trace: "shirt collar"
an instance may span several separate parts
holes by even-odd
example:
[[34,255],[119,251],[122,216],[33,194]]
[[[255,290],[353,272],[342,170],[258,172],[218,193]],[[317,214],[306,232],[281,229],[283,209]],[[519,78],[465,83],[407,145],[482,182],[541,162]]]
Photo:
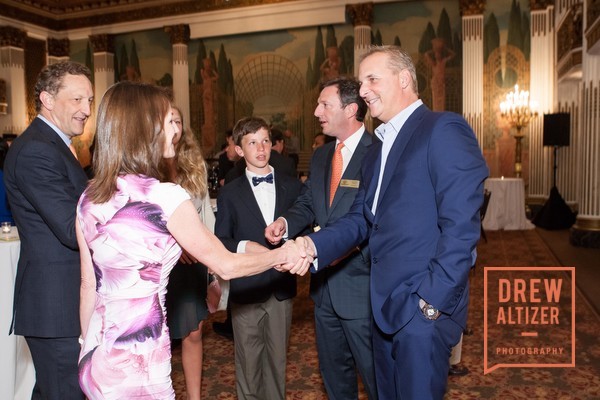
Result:
[[410,116],[417,108],[423,104],[422,100],[418,99],[400,112],[395,116],[387,123],[381,125],[375,129],[375,133],[379,139],[383,142],[386,132],[399,132],[402,127],[406,121]]
[[[343,141],[344,145],[344,148],[348,150],[352,154],[353,154],[365,130],[364,123],[360,128],[345,140]],[[336,148],[340,141],[336,140]]]
[[46,118],[40,114],[37,115],[38,119],[39,118],[47,124],[54,130],[67,146],[70,146],[72,142],[72,139],[66,135],[55,125]]
[[254,187],[252,183],[252,177],[264,177],[268,175],[272,172],[274,177],[274,168],[270,165],[268,165],[271,172],[270,172],[266,174],[257,174],[251,171],[246,168],[245,173],[247,179],[251,186],[252,187]]

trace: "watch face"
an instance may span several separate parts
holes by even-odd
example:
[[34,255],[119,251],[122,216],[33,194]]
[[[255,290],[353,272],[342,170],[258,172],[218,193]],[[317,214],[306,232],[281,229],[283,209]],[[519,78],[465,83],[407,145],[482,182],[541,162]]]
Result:
[[426,311],[428,317],[433,318],[435,316],[436,312],[433,308],[429,307],[428,307]]

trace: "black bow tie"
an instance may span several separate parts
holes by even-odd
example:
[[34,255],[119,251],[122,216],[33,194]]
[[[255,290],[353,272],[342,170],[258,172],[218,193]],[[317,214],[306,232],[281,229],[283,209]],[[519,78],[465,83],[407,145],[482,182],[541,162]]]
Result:
[[262,177],[258,177],[256,176],[252,177],[252,182],[254,186],[256,186],[260,184],[261,182],[265,182],[271,184],[273,183],[273,174],[271,173],[266,176]]

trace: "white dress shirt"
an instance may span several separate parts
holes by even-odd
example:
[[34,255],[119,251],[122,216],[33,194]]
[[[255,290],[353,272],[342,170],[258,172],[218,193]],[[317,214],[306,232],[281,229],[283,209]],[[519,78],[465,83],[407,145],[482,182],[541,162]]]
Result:
[[401,128],[409,117],[419,106],[423,104],[422,100],[418,99],[394,117],[387,123],[379,126],[375,131],[375,133],[382,142],[381,159],[381,163],[377,187],[371,211],[375,214],[382,181],[388,156]]
[[[275,206],[276,200],[275,179],[274,168],[269,165],[270,170],[273,175],[273,183],[262,182],[255,186],[253,185],[252,178],[255,177],[264,177],[270,174],[260,175],[252,172],[247,169],[245,171],[246,178],[247,178],[251,187],[256,200],[266,224],[267,225],[271,224],[274,220]],[[238,243],[237,249],[237,253],[245,253],[245,248],[248,241],[244,240]]]

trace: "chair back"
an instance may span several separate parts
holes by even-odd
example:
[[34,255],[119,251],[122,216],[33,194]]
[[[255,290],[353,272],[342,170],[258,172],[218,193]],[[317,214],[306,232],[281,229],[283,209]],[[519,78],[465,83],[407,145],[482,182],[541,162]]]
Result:
[[480,209],[480,218],[482,222],[484,220],[487,211],[490,199],[492,193],[488,189],[484,189],[484,199],[482,205]]

